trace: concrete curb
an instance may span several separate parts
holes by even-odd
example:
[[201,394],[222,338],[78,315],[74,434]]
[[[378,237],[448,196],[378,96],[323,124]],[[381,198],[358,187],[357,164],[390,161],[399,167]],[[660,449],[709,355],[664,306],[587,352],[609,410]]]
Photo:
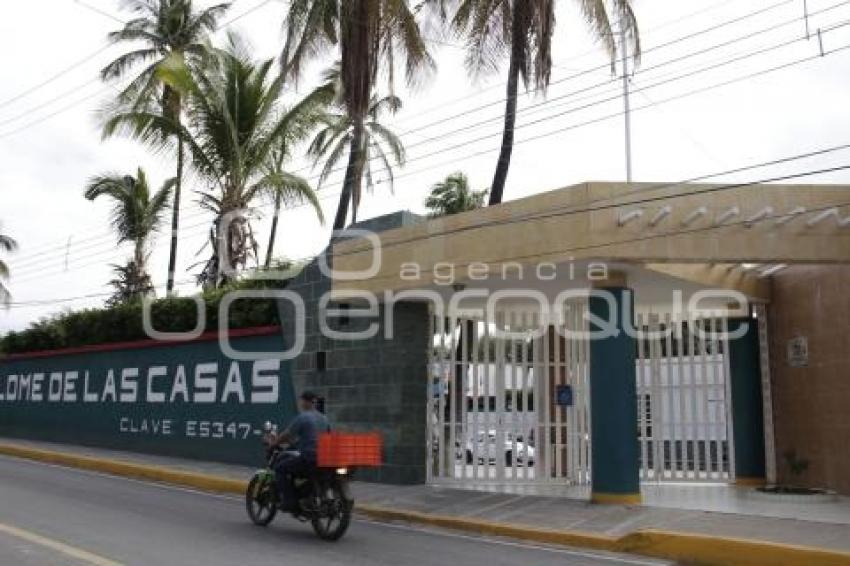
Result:
[[[695,564],[722,566],[831,566],[850,565],[850,553],[778,543],[654,530],[641,530],[618,538],[590,533],[511,525],[475,519],[387,508],[375,505],[357,504],[357,511],[374,519],[388,521],[402,521],[493,536],[499,536],[534,542],[634,554]],[[118,460],[107,459],[0,443],[0,454],[132,478],[172,484],[205,491],[244,494],[248,482],[228,478]]]
[[387,508],[373,505],[357,504],[356,508],[359,512],[376,519],[390,521],[402,521],[487,535],[513,538],[521,540],[609,551],[617,551],[618,539],[602,535],[573,531],[556,530],[524,526],[517,526],[463,517],[448,516]]
[[134,463],[125,461],[99,458],[33,448],[9,444],[0,443],[0,454],[55,464],[131,478],[167,483],[207,491],[244,494],[247,486],[247,481],[235,480],[223,477],[184,471],[176,469]]

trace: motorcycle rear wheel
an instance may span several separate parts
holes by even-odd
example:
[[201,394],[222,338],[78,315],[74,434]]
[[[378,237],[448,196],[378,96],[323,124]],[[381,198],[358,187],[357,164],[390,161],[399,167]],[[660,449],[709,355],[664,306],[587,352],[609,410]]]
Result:
[[350,525],[353,503],[344,497],[341,487],[337,484],[328,487],[320,499],[319,511],[311,520],[314,531],[319,538],[326,541],[337,541],[344,535]]
[[246,493],[246,509],[250,519],[255,525],[262,526],[267,526],[274,518],[277,512],[277,498],[275,495],[275,487],[274,482],[271,478],[258,475],[253,477],[250,481]]

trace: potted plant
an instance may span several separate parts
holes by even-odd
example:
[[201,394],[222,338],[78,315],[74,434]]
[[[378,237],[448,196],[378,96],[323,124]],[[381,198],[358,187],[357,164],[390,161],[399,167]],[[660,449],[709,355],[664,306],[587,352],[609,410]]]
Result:
[[805,487],[801,486],[803,476],[809,468],[811,462],[802,456],[794,449],[789,449],[783,455],[784,461],[792,479],[791,484],[780,484],[757,488],[758,492],[767,494],[784,496],[795,501],[819,502],[832,501],[835,497],[835,493],[822,489]]

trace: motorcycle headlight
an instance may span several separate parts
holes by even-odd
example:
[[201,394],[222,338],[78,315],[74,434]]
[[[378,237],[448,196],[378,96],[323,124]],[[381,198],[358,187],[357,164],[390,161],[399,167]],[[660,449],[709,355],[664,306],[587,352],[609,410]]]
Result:
[[347,475],[348,473],[348,469],[346,468],[337,468],[336,470],[336,474],[339,475]]

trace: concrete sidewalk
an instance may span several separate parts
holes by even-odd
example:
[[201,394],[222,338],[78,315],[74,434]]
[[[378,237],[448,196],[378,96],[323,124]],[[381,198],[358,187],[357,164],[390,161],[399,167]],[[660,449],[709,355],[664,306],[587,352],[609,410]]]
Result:
[[[467,530],[512,536],[514,530],[519,538],[530,538],[522,534],[537,531],[548,533],[575,533],[576,539],[551,537],[552,542],[562,540],[569,544],[595,547],[616,546],[608,542],[639,535],[642,541],[632,541],[633,546],[643,544],[644,535],[659,531],[684,537],[677,543],[686,546],[700,546],[688,537],[710,537],[705,544],[717,546],[717,539],[768,543],[765,547],[792,545],[838,552],[826,557],[822,564],[850,564],[850,521],[818,521],[743,514],[643,506],[593,505],[587,502],[559,497],[524,495],[422,486],[393,486],[377,484],[355,483],[354,492],[358,508],[378,510],[373,515],[388,519],[410,520],[455,528],[471,525]],[[192,475],[220,478],[227,491],[236,491],[250,476],[254,469],[247,467],[61,444],[5,439],[0,439],[0,454],[13,453],[14,447],[168,469]],[[840,502],[827,516],[850,519],[850,511],[845,502]],[[801,561],[771,559],[774,564],[813,563],[810,558]],[[750,561],[716,561],[711,563],[746,564]],[[504,529],[487,529],[486,525],[503,525]],[[156,478],[147,473],[137,477]],[[541,542],[549,539],[538,537]]]

